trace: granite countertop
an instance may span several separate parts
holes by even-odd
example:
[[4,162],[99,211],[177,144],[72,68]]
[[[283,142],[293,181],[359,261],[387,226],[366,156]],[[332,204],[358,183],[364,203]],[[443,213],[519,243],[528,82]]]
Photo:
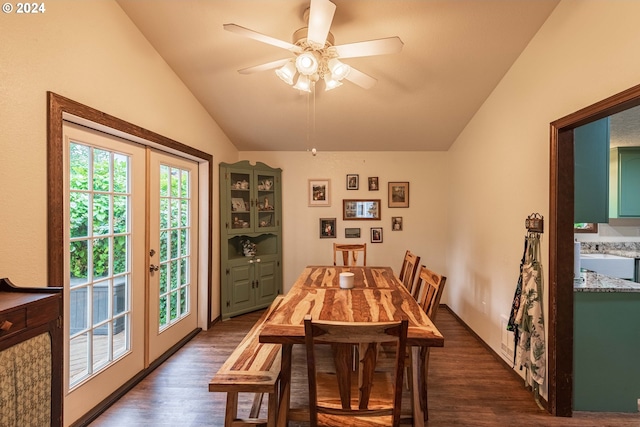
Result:
[[[626,250],[607,250],[606,253],[613,255],[631,258],[640,258],[640,252],[638,251]],[[598,253],[596,252],[591,252],[592,253]],[[589,252],[585,252],[585,253],[589,253]]]
[[640,283],[633,282],[628,280],[614,278],[583,269],[581,271],[581,277],[578,279],[574,279],[574,292],[640,292]]

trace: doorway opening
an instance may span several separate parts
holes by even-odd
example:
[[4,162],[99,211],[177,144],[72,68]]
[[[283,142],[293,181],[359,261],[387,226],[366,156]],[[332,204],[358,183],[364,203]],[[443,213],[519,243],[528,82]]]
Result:
[[549,391],[548,395],[549,411],[556,416],[571,416],[573,411],[572,405],[573,387],[573,265],[574,215],[574,165],[573,132],[575,128],[640,105],[640,84],[551,123],[550,150],[550,197],[549,214],[550,218],[549,241],[549,334],[550,341],[548,359],[549,381]]

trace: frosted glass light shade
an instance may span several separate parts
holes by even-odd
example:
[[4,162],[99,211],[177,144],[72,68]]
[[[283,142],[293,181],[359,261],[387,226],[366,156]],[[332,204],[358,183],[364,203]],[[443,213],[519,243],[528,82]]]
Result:
[[324,78],[325,84],[325,91],[328,91],[333,89],[342,85],[342,82],[339,81],[334,79],[330,76],[325,74]]
[[296,69],[295,65],[293,61],[289,61],[282,67],[275,70],[276,75],[285,82],[290,85],[293,85],[293,80],[296,73]]
[[299,73],[308,76],[314,74],[318,69],[318,61],[316,57],[310,52],[304,52],[297,57],[295,65]]
[[329,60],[327,65],[332,74],[332,77],[336,80],[341,80],[346,77],[349,73],[352,68],[348,65],[343,63],[334,57],[333,59]]
[[293,87],[301,91],[307,92],[311,92],[311,83],[308,77],[304,75],[300,75],[296,83]]

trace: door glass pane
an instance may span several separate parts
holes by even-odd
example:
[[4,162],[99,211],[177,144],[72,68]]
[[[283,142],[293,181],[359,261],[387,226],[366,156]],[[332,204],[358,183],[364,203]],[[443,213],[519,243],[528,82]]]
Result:
[[110,187],[111,169],[111,157],[110,152],[99,149],[93,149],[93,189],[96,191],[109,191]]
[[[190,252],[189,247],[189,228],[191,212],[190,181],[190,171],[162,165],[160,169],[160,252],[159,317],[160,331],[190,313],[189,298],[188,300],[190,282],[188,268]],[[167,186],[168,192],[163,187],[163,179],[168,170]]]
[[111,221],[110,214],[110,196],[103,194],[95,194],[93,198],[93,235],[104,235],[109,234]]
[[75,240],[70,242],[70,285],[73,287],[80,283],[85,283],[88,276],[88,240],[84,239],[82,240]]
[[113,196],[113,234],[122,233],[126,233],[128,229],[128,214],[127,216],[128,208],[127,204],[128,202],[128,196]]
[[89,220],[89,208],[88,204],[89,198],[87,193],[83,192],[70,192],[70,209],[71,213],[70,218],[70,238],[81,237],[85,237],[87,236]]
[[128,239],[126,235],[119,236],[115,236],[113,239],[114,244],[113,247],[113,275],[121,274],[127,271],[127,259],[128,247],[127,243]]
[[89,187],[89,169],[90,150],[88,146],[77,144],[71,144],[69,157],[70,167],[70,184],[69,186],[71,190],[87,190]]
[[130,156],[71,141],[69,158],[70,176],[69,210],[70,238],[69,252],[70,298],[68,318],[70,325],[70,349],[69,384],[71,389],[110,365],[119,357],[130,351],[130,305],[128,301],[131,290],[130,252],[131,232],[129,225],[131,196],[130,191]]
[[100,238],[93,240],[93,274],[94,278],[103,278],[108,276],[109,272],[111,256],[109,248],[109,238]]

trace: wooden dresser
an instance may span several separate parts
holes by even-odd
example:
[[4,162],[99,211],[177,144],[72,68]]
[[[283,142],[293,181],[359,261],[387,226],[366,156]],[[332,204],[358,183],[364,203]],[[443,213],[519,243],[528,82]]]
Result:
[[63,373],[62,322],[62,289],[50,287],[46,288],[23,288],[15,286],[7,279],[0,280],[0,425],[4,427],[41,426],[62,426],[62,377]]

